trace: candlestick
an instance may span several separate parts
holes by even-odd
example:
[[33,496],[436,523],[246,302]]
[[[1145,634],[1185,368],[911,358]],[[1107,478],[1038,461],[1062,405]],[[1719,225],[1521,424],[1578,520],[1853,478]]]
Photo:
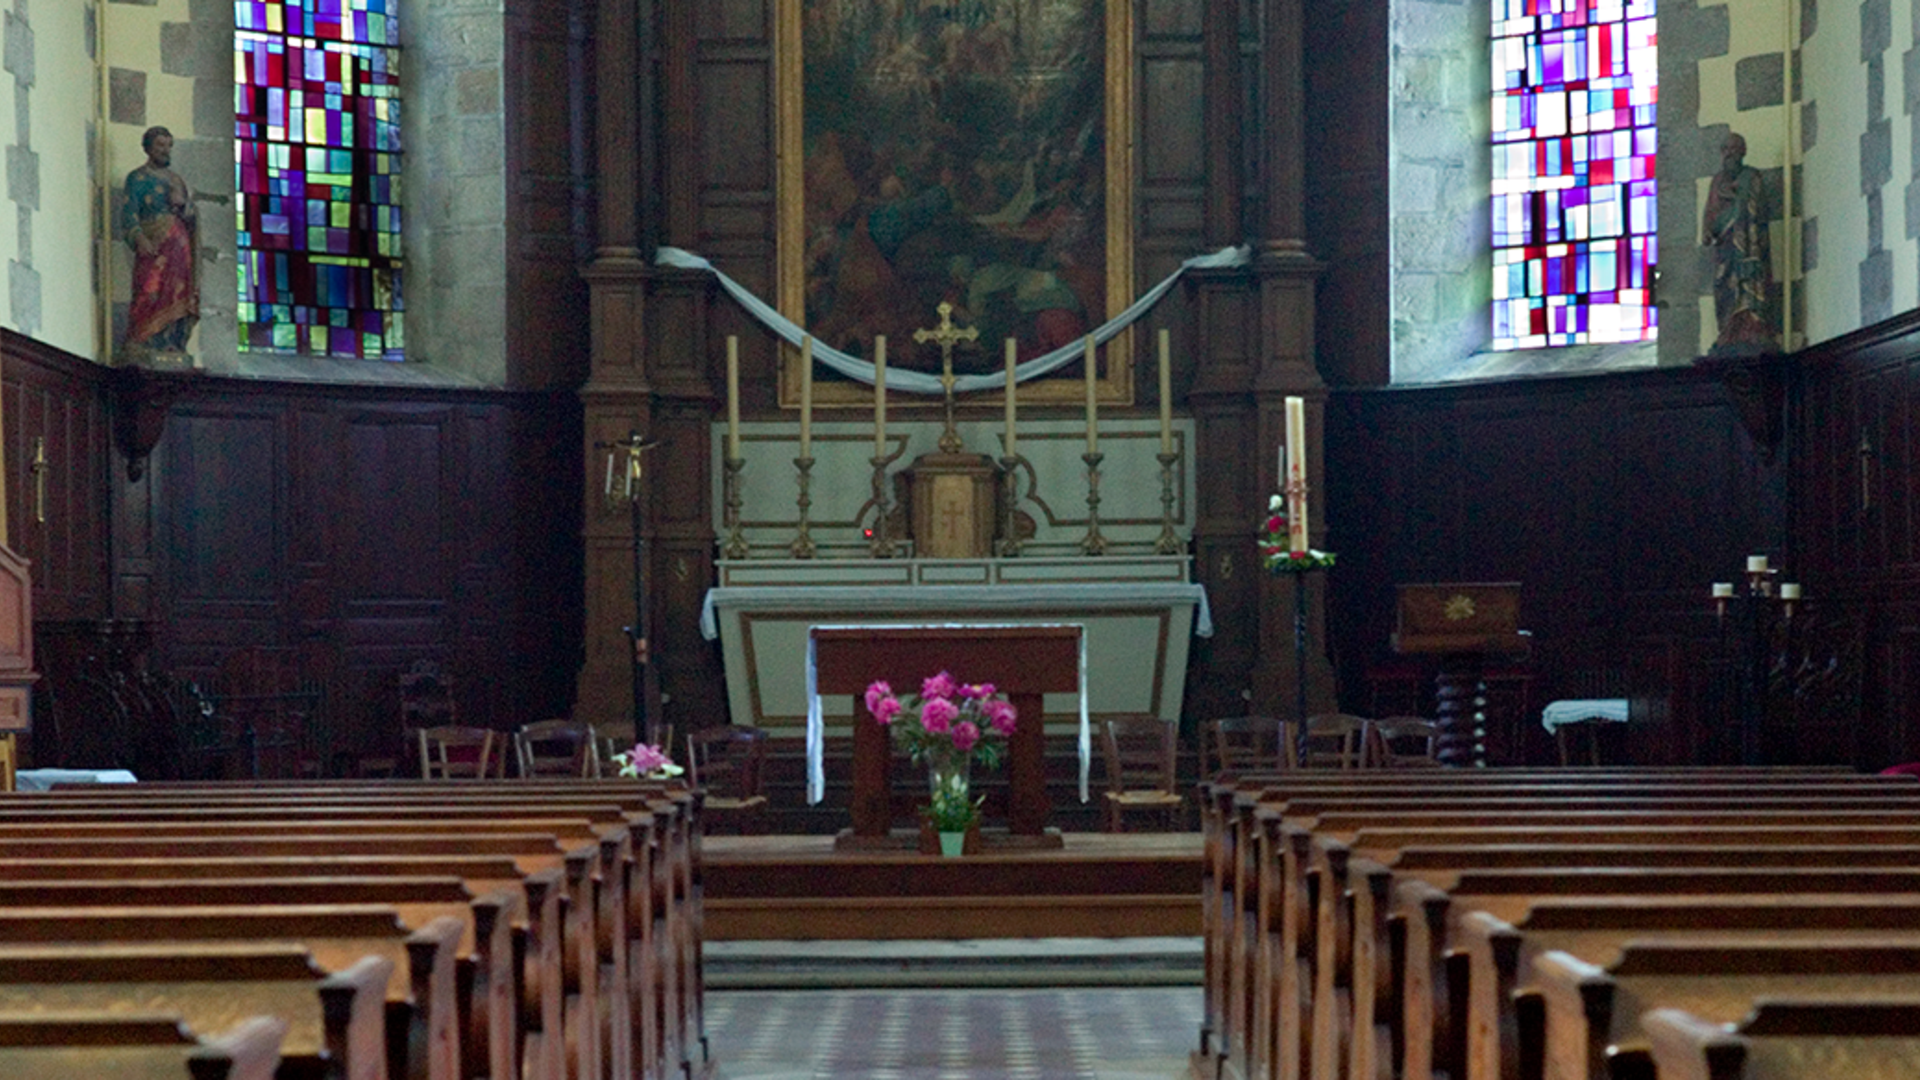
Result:
[[1172,454],[1170,370],[1170,337],[1167,328],[1161,328],[1158,333],[1158,380],[1160,435],[1160,455]]
[[745,465],[744,459],[731,455],[723,460],[723,483],[724,521],[727,537],[723,550],[724,557],[728,559],[745,559],[749,557],[749,549],[741,530],[741,514],[742,498],[740,488],[740,474]]
[[886,339],[884,335],[876,335],[874,339],[875,391],[874,414],[875,418],[874,459],[884,459],[886,452]]
[[1161,466],[1162,500],[1162,529],[1155,545],[1156,553],[1162,555],[1180,554],[1185,546],[1173,528],[1173,508],[1175,500],[1174,483],[1175,476],[1174,465],[1182,459],[1179,454],[1164,450],[1156,456]]
[[727,455],[731,458],[741,457],[739,423],[738,354],[738,337],[730,334],[726,340],[727,420]]
[[1100,532],[1098,510],[1100,501],[1099,488],[1100,471],[1099,466],[1105,455],[1096,452],[1090,452],[1082,456],[1087,466],[1088,490],[1088,530],[1080,545],[1083,554],[1089,556],[1104,555],[1108,543]]
[[1096,345],[1092,334],[1085,337],[1084,354],[1084,370],[1086,421],[1086,455],[1098,454],[1097,417],[1097,390]]
[[810,472],[815,460],[807,455],[793,459],[797,470],[798,491],[796,502],[798,519],[796,536],[789,546],[790,552],[795,559],[809,559],[815,555],[815,545],[810,536]]
[[1006,371],[1004,451],[1007,459],[1017,460],[1016,401],[1016,389],[1017,343],[1012,337],[1005,340],[1005,367]]
[[[1010,452],[998,460],[1002,470],[1003,497],[1001,533],[995,544],[997,554],[1002,557],[1014,557],[1019,554],[1022,544],[1018,534],[1016,509],[1018,496],[1017,469],[1022,460]],[[1009,446],[1012,441],[1009,427]]]
[[1307,507],[1308,485],[1306,463],[1306,426],[1304,416],[1304,398],[1289,395],[1285,400],[1286,438],[1288,476],[1285,490],[1288,504],[1289,545],[1291,552],[1305,552],[1309,549],[1308,511]]
[[801,349],[801,390],[799,452],[801,458],[811,459],[811,420],[813,389],[812,369],[813,365],[813,339],[808,335],[803,337]]
[[869,531],[869,553],[876,558],[891,558],[895,553],[895,547],[888,533],[888,506],[886,494],[886,466],[889,459],[880,453],[871,458],[872,472],[872,492],[871,501],[875,511],[874,523]]

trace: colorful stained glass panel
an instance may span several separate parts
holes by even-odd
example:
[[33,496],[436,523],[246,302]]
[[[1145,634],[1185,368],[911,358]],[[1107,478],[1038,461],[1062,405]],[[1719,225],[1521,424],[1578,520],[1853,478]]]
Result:
[[1504,349],[1649,340],[1658,332],[1651,281],[1657,260],[1656,174],[1657,32],[1654,0],[1492,0],[1492,111],[1493,348]]
[[235,81],[239,317],[240,348],[397,361],[404,353],[400,160],[398,0],[236,0]]

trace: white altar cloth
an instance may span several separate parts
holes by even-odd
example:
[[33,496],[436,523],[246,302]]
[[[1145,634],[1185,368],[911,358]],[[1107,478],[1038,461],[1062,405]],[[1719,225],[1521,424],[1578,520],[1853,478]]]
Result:
[[1051,610],[1069,606],[1090,609],[1136,607],[1143,603],[1190,602],[1194,609],[1192,634],[1211,638],[1213,631],[1205,589],[1202,585],[1154,582],[1109,582],[1010,586],[915,586],[905,590],[870,586],[758,586],[709,588],[703,600],[699,629],[707,640],[719,640],[719,610],[738,605],[770,606],[776,604],[792,608],[837,609],[869,603],[882,597],[895,606],[888,612],[872,611],[875,615],[909,617],[914,612],[943,610],[957,607],[1011,611]]

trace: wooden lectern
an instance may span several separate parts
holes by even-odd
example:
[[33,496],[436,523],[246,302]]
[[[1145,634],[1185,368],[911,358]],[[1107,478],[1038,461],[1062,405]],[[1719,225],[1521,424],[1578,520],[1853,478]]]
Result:
[[1410,584],[1397,586],[1398,598],[1392,645],[1397,654],[1439,654],[1436,718],[1439,726],[1436,755],[1444,764],[1459,766],[1486,765],[1483,668],[1487,656],[1526,656],[1530,641],[1518,630],[1519,582]]
[[1043,702],[1044,693],[1078,691],[1082,627],[1076,625],[885,627],[815,627],[811,631],[817,693],[854,696],[852,827],[835,842],[838,849],[892,847],[891,741],[888,729],[872,721],[865,708],[864,691],[875,680],[887,680],[899,694],[916,693],[922,680],[943,670],[969,682],[991,682],[1018,711],[1018,722],[1008,744],[1009,808],[1007,844],[1020,847],[1058,847],[1060,835],[1045,828],[1051,807],[1045,788]]

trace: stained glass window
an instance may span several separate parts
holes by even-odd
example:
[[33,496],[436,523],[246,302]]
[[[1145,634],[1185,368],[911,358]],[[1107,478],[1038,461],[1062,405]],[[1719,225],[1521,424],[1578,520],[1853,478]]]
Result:
[[239,348],[374,359],[401,359],[404,347],[402,267],[398,0],[236,0],[235,77]]
[[1504,349],[1646,340],[1657,335],[1652,289],[1657,256],[1655,190],[1657,74],[1655,0],[1492,0],[1492,120],[1493,348]]

